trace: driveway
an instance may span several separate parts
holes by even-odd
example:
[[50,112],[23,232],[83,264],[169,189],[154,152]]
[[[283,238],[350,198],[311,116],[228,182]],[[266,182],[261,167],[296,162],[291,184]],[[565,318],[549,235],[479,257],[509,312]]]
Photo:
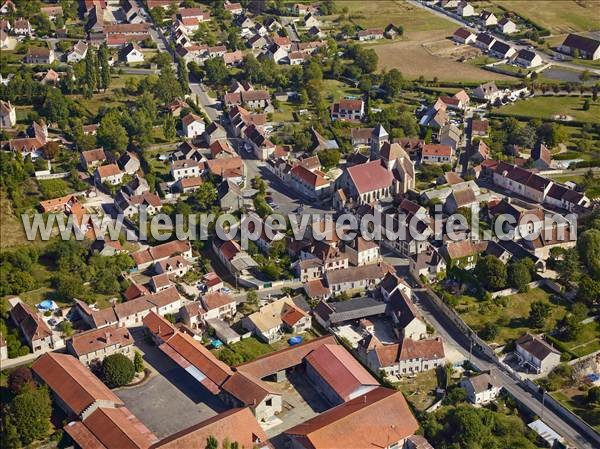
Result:
[[167,436],[198,423],[228,409],[219,399],[201,386],[194,378],[173,362],[166,355],[150,342],[146,341],[141,328],[132,331],[137,347],[143,352],[146,364],[152,371],[151,377],[140,386],[115,390],[116,394],[141,421],[161,439]]

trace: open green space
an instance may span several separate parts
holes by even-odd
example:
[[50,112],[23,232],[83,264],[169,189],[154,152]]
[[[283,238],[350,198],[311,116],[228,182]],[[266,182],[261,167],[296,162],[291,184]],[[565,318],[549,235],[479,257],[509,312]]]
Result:
[[435,391],[438,385],[437,375],[436,370],[427,370],[429,371],[422,372],[411,378],[404,378],[401,382],[394,383],[394,387],[403,392],[404,395],[408,402],[417,410],[422,412],[431,406],[436,401]]
[[490,0],[493,2],[549,30],[553,33],[564,33],[582,31],[592,31],[598,29],[598,16],[597,12],[598,4],[596,0],[535,0],[535,2],[519,0]]
[[351,20],[358,25],[365,28],[380,27],[384,27],[391,23],[395,25],[402,25],[407,32],[427,31],[438,30],[453,30],[457,27],[452,22],[439,17],[423,9],[402,1],[379,0],[373,1],[340,0],[335,3],[341,8],[347,7]]
[[593,123],[600,123],[600,102],[591,102],[589,110],[585,111],[583,107],[585,99],[577,96],[537,96],[500,107],[497,111],[507,114],[512,114],[537,118],[556,118],[559,116],[570,116],[574,120],[583,121]]
[[[525,293],[521,293],[502,298],[506,305],[502,305],[500,300],[482,301],[467,295],[463,295],[458,298],[458,304],[454,307],[467,324],[476,332],[481,331],[486,325],[495,323],[498,327],[498,335],[490,341],[501,345],[518,338],[526,332],[547,332],[553,330],[558,322],[565,314],[567,310],[566,304],[541,288],[535,288]],[[541,301],[550,305],[550,312],[543,329],[532,329],[529,324],[528,317],[532,302]]]

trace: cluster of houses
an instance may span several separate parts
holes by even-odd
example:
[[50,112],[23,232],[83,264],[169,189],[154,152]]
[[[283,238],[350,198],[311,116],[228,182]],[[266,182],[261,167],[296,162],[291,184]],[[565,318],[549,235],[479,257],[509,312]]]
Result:
[[508,35],[518,32],[517,24],[512,20],[514,17],[514,13],[507,13],[504,17],[500,18],[491,11],[483,9],[478,13],[473,5],[467,1],[463,0],[441,0],[438,5],[447,10],[454,10],[456,15],[468,21],[486,28],[494,28],[499,32]]
[[483,52],[493,57],[503,60],[507,60],[525,68],[533,68],[542,65],[543,61],[540,55],[534,51],[529,49],[521,49],[517,51],[514,47],[505,42],[498,39],[488,32],[480,32],[476,34],[461,26],[453,33],[452,38],[456,43],[472,45],[478,48]]

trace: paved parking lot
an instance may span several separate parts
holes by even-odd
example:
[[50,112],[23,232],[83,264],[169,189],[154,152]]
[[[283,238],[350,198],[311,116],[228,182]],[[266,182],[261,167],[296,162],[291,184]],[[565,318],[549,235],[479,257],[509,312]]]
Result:
[[125,403],[128,408],[151,430],[160,438],[164,437],[205,420],[226,409],[223,403],[216,397],[202,387],[195,379],[173,362],[156,347],[144,340],[139,331],[134,331],[134,337],[137,345],[144,354],[144,360],[153,372],[150,378],[140,386],[121,389],[115,392]]

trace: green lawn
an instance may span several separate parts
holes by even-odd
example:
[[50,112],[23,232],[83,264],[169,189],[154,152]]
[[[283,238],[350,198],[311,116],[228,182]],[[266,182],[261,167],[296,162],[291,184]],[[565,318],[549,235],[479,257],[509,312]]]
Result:
[[543,96],[518,101],[500,108],[497,110],[502,113],[519,115],[537,118],[547,118],[552,119],[559,115],[565,115],[573,117],[576,120],[594,123],[600,123],[600,102],[592,102],[589,111],[583,111],[584,98],[575,97],[561,97]]
[[[555,326],[557,321],[563,317],[567,309],[565,304],[550,299],[552,294],[537,287],[526,293],[515,294],[508,297],[508,303],[506,307],[496,304],[492,301],[480,301],[470,296],[464,295],[459,298],[458,304],[455,308],[468,325],[477,333],[488,324],[495,323],[500,327],[498,334],[491,342],[499,344],[504,344],[508,341],[519,337],[528,331],[551,331]],[[551,305],[551,312],[544,329],[530,329],[528,320],[531,302],[542,301]]]
[[584,356],[600,349],[600,323],[596,322],[592,322],[582,326],[582,330],[575,340],[566,342],[564,342],[568,349],[572,351],[580,357]]
[[336,80],[328,80],[323,80],[323,97],[327,99],[332,101],[336,101],[347,96],[353,96],[359,98],[361,94],[360,90],[352,87],[346,84]]
[[404,395],[408,402],[417,410],[422,412],[432,405],[436,400],[435,391],[438,385],[436,370],[433,369],[420,373],[415,378],[404,378],[401,382],[394,383],[394,387],[403,392]]

